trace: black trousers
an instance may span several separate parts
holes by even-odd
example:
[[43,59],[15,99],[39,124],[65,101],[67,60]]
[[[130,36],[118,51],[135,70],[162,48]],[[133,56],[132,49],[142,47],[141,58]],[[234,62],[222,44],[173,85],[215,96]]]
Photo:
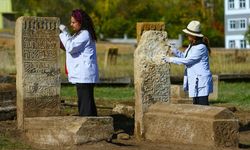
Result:
[[209,105],[208,98],[208,96],[202,96],[200,97],[193,97],[193,104],[200,105]]
[[78,108],[79,116],[97,116],[97,111],[94,99],[94,84],[92,83],[77,83],[76,85],[78,100]]

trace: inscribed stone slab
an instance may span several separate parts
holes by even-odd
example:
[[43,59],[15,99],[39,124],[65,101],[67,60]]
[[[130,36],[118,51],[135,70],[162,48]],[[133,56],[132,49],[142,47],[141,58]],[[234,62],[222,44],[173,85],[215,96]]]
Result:
[[167,33],[164,31],[145,31],[143,34],[138,46],[135,51],[134,56],[134,73],[135,95],[135,134],[137,138],[143,138],[144,131],[143,128],[143,115],[145,111],[146,111],[148,107],[156,102],[168,102],[170,98],[170,65],[161,61],[162,57],[167,55],[169,50],[166,45],[167,41]]
[[25,118],[25,134],[28,141],[35,145],[37,144],[42,147],[49,146],[57,146],[75,145],[82,144],[90,142],[96,142],[104,140],[110,140],[112,137],[114,131],[113,126],[113,117],[90,117],[68,116],[58,116],[56,117],[41,117]]
[[163,22],[138,22],[136,26],[137,36],[137,43],[139,43],[139,41],[144,31],[152,30],[159,31],[164,31],[165,29],[165,23]]
[[59,55],[59,31],[58,27],[60,23],[59,18],[53,17],[21,17],[16,20],[15,39],[15,47],[17,75],[16,77],[17,95],[17,119],[19,128],[23,128],[23,121],[24,117],[54,116],[60,114],[60,101],[59,97],[60,91],[60,82]]
[[175,104],[157,103],[150,106],[147,111],[144,115],[145,131],[145,139],[147,140],[168,143],[185,144],[206,146],[215,148],[222,147],[227,147],[234,148],[238,147],[239,124],[238,121],[232,112],[225,108],[221,107],[204,106],[200,105],[180,104]]

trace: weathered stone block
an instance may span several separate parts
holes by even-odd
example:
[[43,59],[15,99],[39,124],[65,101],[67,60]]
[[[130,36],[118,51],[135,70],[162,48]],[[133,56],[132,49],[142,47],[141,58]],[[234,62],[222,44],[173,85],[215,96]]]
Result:
[[218,98],[218,93],[219,83],[219,79],[218,75],[214,75],[212,76],[213,78],[213,94],[212,92],[209,96],[209,99],[213,100],[217,100]]
[[18,18],[16,22],[15,37],[15,47],[16,63],[17,73],[16,77],[17,99],[17,116],[18,128],[23,129],[23,120],[25,117],[54,116],[60,114],[60,100],[59,96],[60,92],[60,81],[59,48],[59,29],[58,27],[60,23],[59,18],[53,17],[29,17],[27,16]]
[[159,142],[172,143],[200,145],[211,147],[238,147],[238,127],[239,129],[238,121],[231,111],[225,108],[221,107],[216,107],[196,105],[180,104],[175,104],[157,103],[149,107],[148,112],[144,114],[145,132],[145,139]]
[[16,88],[15,84],[7,83],[0,83],[0,107],[16,106]]
[[104,65],[104,69],[108,69],[110,67],[108,66],[115,65],[117,64],[118,48],[108,48],[110,49],[106,50],[105,54]]
[[171,88],[171,103],[176,104],[180,103],[183,104],[183,103],[186,104],[191,104],[192,102],[192,98],[189,98],[188,93],[184,91],[182,85],[173,85],[172,83]]
[[118,104],[113,108],[112,113],[115,114],[121,114],[131,118],[134,118],[135,110],[133,106],[130,106],[122,104]]
[[138,22],[136,26],[137,38],[137,43],[139,43],[141,37],[144,31],[154,30],[157,31],[164,31],[165,29],[165,23],[163,22]]
[[95,142],[103,140],[108,140],[111,138],[114,131],[113,128],[113,121],[112,117],[88,117],[66,116],[56,117],[42,117],[24,118],[24,127],[25,134],[29,142],[39,145],[44,146],[58,146],[69,145],[82,144],[90,142]]
[[14,106],[8,106],[4,107],[0,107],[0,121],[9,120],[13,120],[16,116],[16,107]]
[[[192,98],[189,97],[188,92],[186,92],[183,90],[183,86],[181,85],[171,85],[171,103],[178,104],[178,103],[181,104],[191,104],[193,103]],[[212,92],[209,96],[209,100],[216,100],[218,97],[218,85],[219,87],[218,82],[219,82],[218,75],[214,75],[212,76],[213,78],[213,94]]]
[[144,132],[143,116],[148,107],[156,102],[165,102],[169,101],[170,97],[170,64],[162,62],[162,57],[167,55],[169,51],[169,47],[167,45],[167,33],[164,31],[145,31],[143,34],[138,46],[134,53],[134,74],[135,96],[135,134],[137,138],[143,137]]
[[0,121],[6,120],[13,119],[16,117],[16,88],[15,84],[11,83],[0,83]]

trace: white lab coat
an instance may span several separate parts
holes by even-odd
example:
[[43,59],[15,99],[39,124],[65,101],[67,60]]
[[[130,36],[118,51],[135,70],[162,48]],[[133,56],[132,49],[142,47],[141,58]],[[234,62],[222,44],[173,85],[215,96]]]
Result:
[[64,46],[66,50],[66,64],[68,72],[68,81],[74,84],[77,83],[94,83],[98,82],[99,78],[98,68],[96,54],[96,45],[95,41],[91,40],[91,36],[89,32],[86,30],[82,30],[72,36],[66,31],[64,30],[59,36],[61,41]]
[[209,65],[209,56],[207,48],[204,44],[198,44],[191,47],[190,48],[191,44],[184,52],[182,52],[177,49],[173,50],[173,54],[177,57],[170,57],[170,61],[171,63],[180,64],[184,64],[185,66],[184,78],[183,83],[183,87],[185,91],[188,91],[189,95],[189,97],[194,97],[207,96],[211,93],[213,92],[213,87],[212,76]]

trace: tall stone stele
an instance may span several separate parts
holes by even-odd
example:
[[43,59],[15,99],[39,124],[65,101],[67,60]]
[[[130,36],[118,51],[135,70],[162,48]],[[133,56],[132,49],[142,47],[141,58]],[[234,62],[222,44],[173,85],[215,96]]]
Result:
[[168,55],[169,51],[169,47],[167,45],[168,40],[167,37],[167,32],[163,31],[156,31],[150,30],[144,32],[135,51],[134,56],[134,73],[135,95],[135,136],[139,139],[143,139],[145,133],[144,128],[143,117],[144,119],[144,114],[151,105],[157,102],[169,102],[170,96],[170,67],[169,63],[162,62],[162,58],[167,55]]
[[15,39],[15,45],[16,63],[17,73],[16,77],[17,99],[17,120],[19,129],[24,129],[24,118],[29,117],[37,117],[56,116],[60,114],[60,101],[59,97],[60,91],[59,47],[59,31],[58,27],[60,23],[59,18],[53,17],[21,17],[16,20]]

